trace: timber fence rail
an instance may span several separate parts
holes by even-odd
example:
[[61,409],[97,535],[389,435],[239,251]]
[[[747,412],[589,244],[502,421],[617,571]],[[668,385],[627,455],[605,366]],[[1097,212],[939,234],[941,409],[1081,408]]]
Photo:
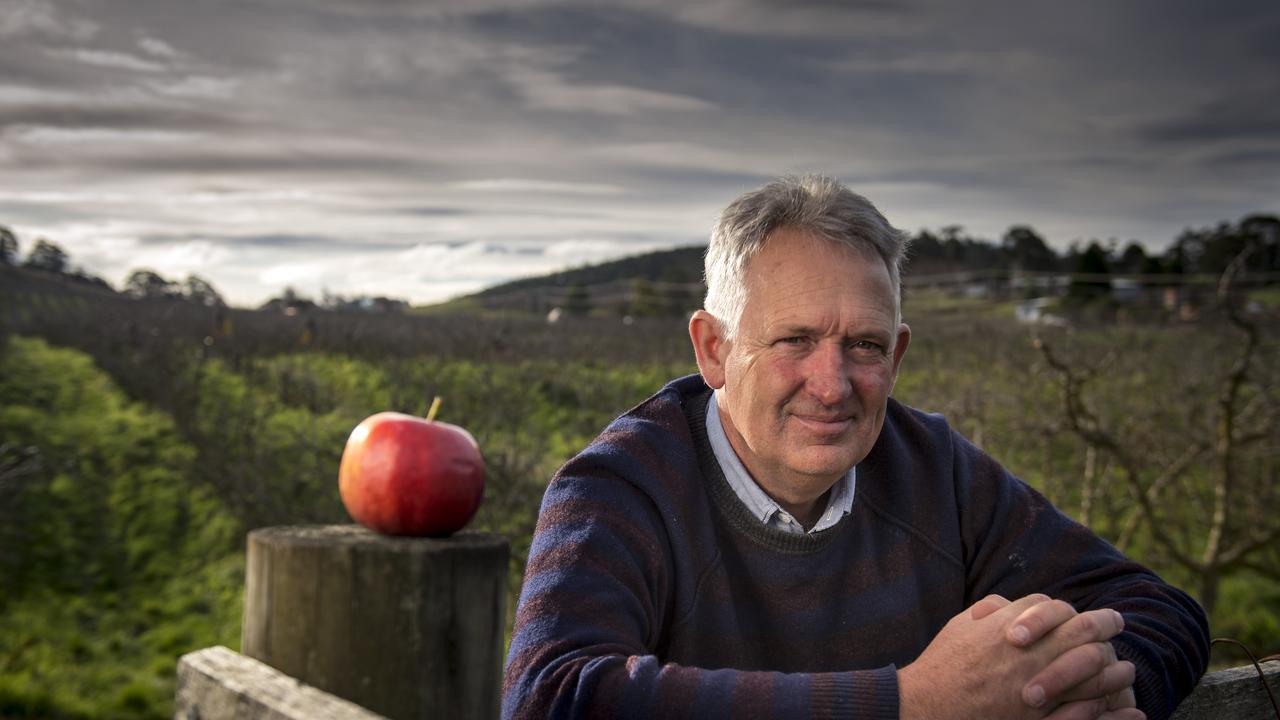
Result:
[[[383,717],[356,704],[307,685],[263,663],[220,646],[215,646],[185,655],[179,660],[175,720],[373,720]],[[1272,720],[1276,717],[1256,668],[1250,665],[1208,673],[1173,715],[1173,720]],[[1272,688],[1280,688],[1280,661],[1267,661],[1261,667]]]

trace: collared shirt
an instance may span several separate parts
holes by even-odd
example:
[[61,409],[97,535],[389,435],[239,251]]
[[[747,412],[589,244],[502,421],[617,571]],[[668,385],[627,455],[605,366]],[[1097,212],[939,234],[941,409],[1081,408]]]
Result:
[[[712,449],[726,479],[744,505],[763,523],[770,527],[795,534],[803,534],[805,530],[799,521],[767,495],[747,470],[731,445],[722,425],[718,409],[720,391],[716,390],[707,406],[705,426]],[[831,487],[826,510],[808,532],[812,533],[832,527],[846,514],[851,511],[856,481],[856,465]]]

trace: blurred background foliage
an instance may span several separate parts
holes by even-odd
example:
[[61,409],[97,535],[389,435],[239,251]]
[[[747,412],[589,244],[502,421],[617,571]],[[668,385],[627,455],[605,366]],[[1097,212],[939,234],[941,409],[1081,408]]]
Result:
[[[424,415],[434,395],[443,397],[441,419],[469,428],[484,450],[489,472],[485,504],[469,529],[501,533],[512,541],[509,611],[513,610],[542,490],[558,466],[619,415],[676,376],[695,370],[681,317],[573,316],[551,325],[535,315],[445,313],[385,316],[318,310],[297,314],[241,310],[180,298],[131,298],[86,284],[0,267],[0,499],[0,716],[64,718],[169,716],[177,656],[213,644],[239,648],[244,532],[268,524],[349,522],[337,496],[337,466],[348,433],[362,418],[384,409]],[[915,335],[894,395],[910,404],[947,415],[953,425],[1079,520],[1199,597],[1212,585],[1213,633],[1237,638],[1263,654],[1280,651],[1280,555],[1274,510],[1280,485],[1276,311],[1264,308],[1255,316],[1259,337],[1235,406],[1237,444],[1225,463],[1216,451],[1225,386],[1247,342],[1242,331],[1206,309],[1194,323],[1119,321],[1113,313],[1081,313],[1069,326],[1028,328],[1013,321],[1013,303],[920,293],[910,296],[904,312]],[[1144,462],[1133,474],[1105,446],[1070,423],[1068,400],[1087,410],[1092,427]],[[1217,507],[1225,511],[1221,545],[1244,548],[1239,562],[1195,565],[1208,552]],[[1222,647],[1213,651],[1217,666],[1239,664],[1241,657]],[[1219,497],[1223,467],[1231,469],[1226,497]],[[1135,499],[1144,492],[1155,501],[1149,513]],[[1049,358],[1075,372],[1069,379]]]

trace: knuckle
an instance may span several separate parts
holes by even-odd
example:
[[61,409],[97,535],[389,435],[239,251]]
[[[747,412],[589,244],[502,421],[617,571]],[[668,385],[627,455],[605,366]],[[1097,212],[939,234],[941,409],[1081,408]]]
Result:
[[1093,720],[1100,717],[1106,710],[1106,706],[1105,701],[1094,699],[1092,700],[1082,700],[1071,704],[1068,711],[1064,715],[1064,720],[1068,718],[1071,720]]
[[1114,664],[1119,662],[1113,645],[1109,641],[1103,640],[1098,643],[1100,647],[1103,657],[1108,664]]
[[1088,646],[1092,655],[1091,660],[1097,668],[1102,668],[1111,663],[1108,657],[1109,644],[1104,643],[1093,643]]
[[1104,672],[1097,674],[1093,683],[1094,687],[1091,694],[1100,697],[1104,697],[1109,701],[1110,696],[1118,683]]
[[1081,633],[1088,636],[1094,636],[1099,628],[1095,616],[1086,612],[1078,617],[1078,622]]

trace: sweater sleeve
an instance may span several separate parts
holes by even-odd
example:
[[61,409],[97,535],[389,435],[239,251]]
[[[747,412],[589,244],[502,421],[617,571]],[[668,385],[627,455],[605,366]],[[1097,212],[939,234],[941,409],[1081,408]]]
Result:
[[896,669],[890,666],[876,670],[809,674],[694,667],[665,662],[655,651],[678,609],[671,606],[672,550],[658,509],[643,492],[616,477],[576,476],[562,472],[547,489],[535,531],[504,676],[502,711],[503,718],[676,718],[680,717],[799,718],[811,717],[897,719],[898,693]]
[[953,433],[959,512],[967,564],[969,602],[995,592],[1011,599],[1038,592],[1070,602],[1079,611],[1110,607],[1122,613],[1126,629],[1112,641],[1118,656],[1133,662],[1136,668],[1135,692],[1138,706],[1152,720],[1168,718],[1206,670],[1209,650],[1208,623],[1203,610],[1188,594],[1172,586],[1085,527],[1065,516],[1041,495],[958,435]]

